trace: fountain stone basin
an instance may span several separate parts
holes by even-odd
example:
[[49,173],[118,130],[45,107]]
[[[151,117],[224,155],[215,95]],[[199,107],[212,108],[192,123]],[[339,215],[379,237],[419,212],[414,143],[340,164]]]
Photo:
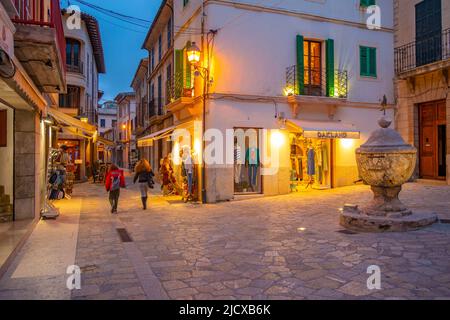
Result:
[[417,149],[411,145],[406,144],[398,132],[389,128],[391,122],[383,117],[379,122],[381,128],[373,132],[367,142],[356,150],[356,159],[360,176],[365,183],[371,186],[374,196],[371,202],[360,209],[353,205],[346,205],[341,211],[340,224],[346,228],[358,231],[378,232],[414,230],[432,224],[438,220],[436,214],[423,212],[419,213],[413,212],[400,201],[399,194],[402,189],[402,185],[410,179],[414,171],[417,158]]

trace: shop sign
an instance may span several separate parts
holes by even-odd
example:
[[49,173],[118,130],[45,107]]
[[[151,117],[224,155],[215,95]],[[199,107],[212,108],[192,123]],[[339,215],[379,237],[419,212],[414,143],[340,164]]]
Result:
[[307,138],[329,139],[360,139],[360,133],[358,132],[332,131],[304,131],[304,137]]
[[10,26],[12,24],[4,11],[0,11],[0,48],[6,52],[9,56],[11,58],[13,57],[14,53],[14,42],[13,33]]

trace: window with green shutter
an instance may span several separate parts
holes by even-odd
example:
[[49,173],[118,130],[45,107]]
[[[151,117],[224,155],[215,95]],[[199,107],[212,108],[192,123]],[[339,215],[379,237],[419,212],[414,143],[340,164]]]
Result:
[[364,77],[371,77],[376,78],[377,76],[377,63],[376,58],[377,60],[376,48],[361,46],[360,47],[360,75]]
[[174,84],[175,88],[174,93],[176,99],[180,98],[182,94],[183,89],[184,75],[184,50],[175,50],[175,73]]
[[368,7],[376,4],[376,1],[374,0],[360,0],[360,6],[362,7],[366,7],[366,8]]
[[304,61],[304,37],[300,35],[297,35],[296,40],[297,46],[296,44],[297,54],[296,75],[296,94],[301,95],[305,94],[304,93],[304,70],[305,66]]

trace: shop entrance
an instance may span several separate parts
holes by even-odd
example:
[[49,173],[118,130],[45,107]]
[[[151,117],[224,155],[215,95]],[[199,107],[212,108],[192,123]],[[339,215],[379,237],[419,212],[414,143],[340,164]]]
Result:
[[69,163],[74,164],[76,168],[75,175],[75,180],[80,180],[80,164],[81,156],[80,145],[80,141],[78,140],[71,140],[68,139],[64,140],[59,140],[58,143],[58,148],[61,148],[62,145],[65,145],[67,148],[67,152],[69,156]]
[[446,152],[447,148],[446,143],[446,101],[438,101],[436,102],[426,103],[419,106],[419,120],[420,142],[420,177],[430,179],[445,179],[446,175]]
[[331,188],[332,167],[331,164],[331,139],[304,138],[300,133],[290,133],[290,144],[291,148],[290,157],[291,161],[290,184],[290,188],[291,192],[296,192],[310,188],[322,190]]

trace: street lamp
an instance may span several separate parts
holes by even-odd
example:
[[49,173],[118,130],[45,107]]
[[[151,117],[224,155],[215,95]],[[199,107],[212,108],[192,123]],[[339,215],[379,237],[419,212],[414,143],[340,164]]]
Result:
[[[187,56],[188,62],[194,66],[195,70],[195,76],[201,76],[204,78],[203,87],[203,94],[202,127],[202,159],[203,157],[204,151],[206,147],[204,137],[206,129],[206,97],[208,89],[209,79],[209,68],[207,68],[200,66],[201,51],[194,41],[187,49]],[[202,203],[206,204],[206,193],[205,164],[203,158],[201,161],[202,188],[201,192],[202,196]]]
[[190,46],[187,49],[187,58],[190,63],[196,65],[200,62],[201,52],[201,51],[198,47],[195,42],[192,42]]

